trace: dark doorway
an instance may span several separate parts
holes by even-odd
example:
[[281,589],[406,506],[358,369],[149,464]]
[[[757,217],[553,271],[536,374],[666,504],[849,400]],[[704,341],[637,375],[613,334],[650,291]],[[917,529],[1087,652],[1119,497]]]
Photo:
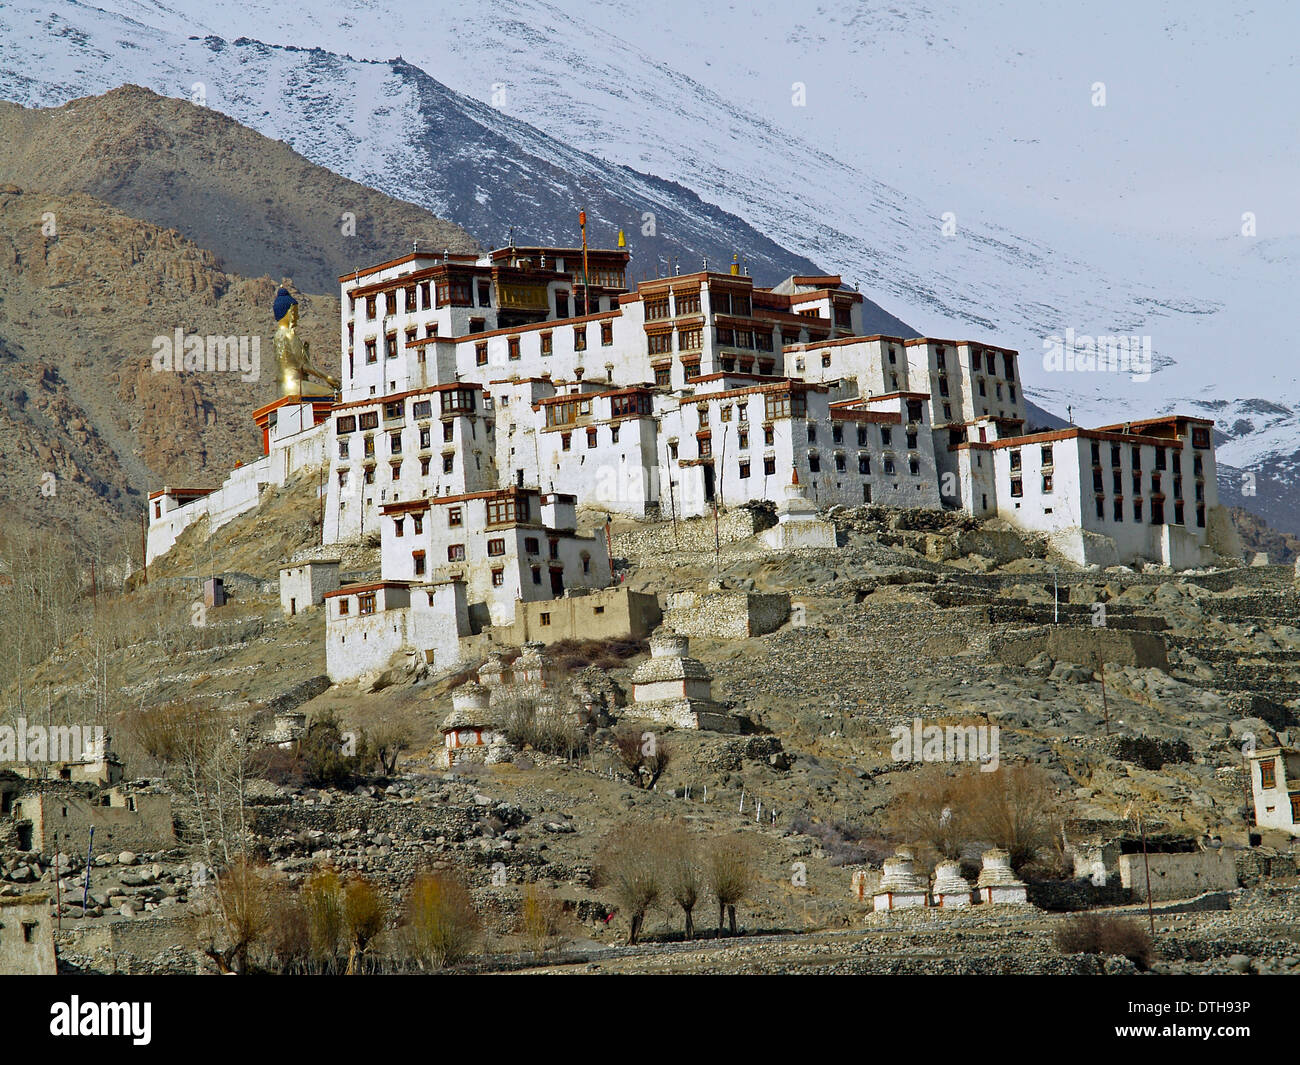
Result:
[[715,472],[712,465],[706,465],[702,467],[704,476],[704,497],[706,502],[713,502],[715,494]]
[[563,572],[562,568],[557,568],[553,567],[550,571],[550,576],[551,590],[553,595],[558,596],[562,595],[564,590]]

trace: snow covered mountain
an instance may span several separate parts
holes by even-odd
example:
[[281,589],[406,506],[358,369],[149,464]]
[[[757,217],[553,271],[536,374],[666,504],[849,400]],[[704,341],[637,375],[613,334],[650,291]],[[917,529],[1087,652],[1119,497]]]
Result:
[[[1300,151],[1289,109],[1272,101],[1296,99],[1300,70],[1289,52],[1298,16],[1281,2],[1226,4],[1192,18],[1173,0],[1138,5],[1112,0],[1067,9],[967,0],[939,7],[893,3],[697,5],[617,1],[594,8],[577,0],[498,0],[488,7],[386,0],[295,9],[289,25],[250,0],[212,0],[196,12],[153,0],[100,0],[100,6],[17,0],[0,9],[0,96],[43,106],[133,80],[165,94],[191,96],[200,82],[207,103],[348,177],[425,206],[495,244],[510,219],[520,240],[570,238],[554,205],[583,198],[600,228],[625,227],[646,273],[674,240],[683,261],[739,250],[762,280],[800,258],[859,282],[865,294],[925,334],[979,336],[1020,350],[1028,392],[1043,405],[1085,424],[1180,410],[1217,418],[1224,463],[1256,475],[1251,509],[1291,515],[1300,463],[1300,380],[1287,359],[1286,288],[1300,259],[1300,211],[1292,196]],[[1048,370],[1041,359],[1046,341],[1065,334],[1150,336],[1151,375]],[[655,237],[640,235],[644,213],[655,214]]]

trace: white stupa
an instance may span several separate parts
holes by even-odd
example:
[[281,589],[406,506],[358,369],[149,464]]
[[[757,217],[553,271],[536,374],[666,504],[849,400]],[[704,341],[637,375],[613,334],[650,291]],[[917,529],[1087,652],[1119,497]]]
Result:
[[689,639],[665,626],[659,626],[649,639],[651,658],[638,667],[632,676],[634,703],[624,711],[627,717],[687,729],[705,729],[723,732],[739,732],[739,721],[711,699],[711,675],[702,663],[688,656]]
[[944,861],[936,865],[934,881],[931,892],[936,906],[946,908],[957,908],[970,906],[972,902],[972,892],[971,885],[961,874],[959,861]]
[[836,546],[836,535],[834,525],[820,519],[816,504],[809,500],[795,469],[792,473],[791,481],[785,488],[785,497],[777,506],[777,525],[760,533],[767,547],[776,550],[787,550],[803,548],[832,548]]
[[997,848],[985,851],[982,857],[982,868],[977,881],[977,891],[982,902],[993,903],[1027,903],[1027,886],[1016,877],[1010,866],[1010,858],[1007,851]]
[[894,857],[885,859],[879,887],[874,895],[874,910],[926,907],[929,901],[929,885],[927,879],[916,873],[914,856],[910,849],[899,847]]

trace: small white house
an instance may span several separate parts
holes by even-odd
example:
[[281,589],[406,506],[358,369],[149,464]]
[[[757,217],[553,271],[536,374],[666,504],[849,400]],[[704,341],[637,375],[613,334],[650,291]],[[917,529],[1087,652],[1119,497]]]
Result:
[[470,634],[469,619],[464,584],[458,581],[419,585],[398,581],[384,581],[362,585],[346,585],[325,595],[327,676],[336,684],[388,668],[395,655],[419,654],[427,664],[438,670],[450,668],[461,660],[459,637]]
[[295,616],[299,611],[323,604],[325,593],[333,591],[340,587],[340,560],[335,558],[299,562],[280,567],[280,595],[282,611],[286,616]]
[[1293,836],[1300,836],[1300,750],[1288,747],[1275,747],[1256,751],[1250,758],[1250,773],[1256,825],[1262,828],[1271,828],[1286,832]]

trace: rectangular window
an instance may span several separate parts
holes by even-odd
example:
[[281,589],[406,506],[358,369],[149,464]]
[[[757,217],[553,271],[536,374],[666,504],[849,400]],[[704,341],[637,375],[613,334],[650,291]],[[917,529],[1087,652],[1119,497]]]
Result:
[[671,383],[671,364],[664,363],[654,366],[654,384],[658,387],[670,387]]
[[465,558],[465,544],[453,544],[448,546],[448,562],[454,562],[463,561]]
[[527,537],[525,540],[525,550],[527,554],[535,555],[540,553],[540,546],[538,537]]
[[601,340],[602,346],[612,346],[613,342],[613,327],[612,322],[601,322],[600,328]]
[[394,520],[395,536],[399,538],[404,536],[404,518],[396,518]]
[[764,457],[764,474],[767,476],[771,476],[775,474],[776,470],[774,457]]
[[417,551],[412,553],[413,561],[413,568],[415,576],[423,576],[426,572],[426,555],[424,551]]
[[589,427],[586,431],[587,449],[595,449],[597,446],[597,429],[593,427]]
[[860,475],[870,475],[871,471],[870,464],[870,455],[860,453],[858,456],[858,471]]
[[505,542],[504,538],[493,538],[488,540],[487,549],[488,556],[500,556],[505,554]]
[[1113,520],[1119,522],[1123,522],[1123,501],[1122,497],[1116,497],[1113,502]]
[[1018,498],[1023,496],[1023,483],[1022,478],[1016,477],[1012,477],[1010,483],[1010,493],[1012,497]]
[[1272,789],[1276,787],[1275,759],[1271,759],[1261,760],[1259,764],[1260,772],[1260,780],[1261,788],[1266,789]]
[[509,337],[507,342],[508,344],[508,359],[511,361],[517,361],[521,358],[520,349],[520,337]]
[[574,327],[573,334],[573,343],[575,351],[585,351],[587,347],[586,325]]
[[1143,519],[1143,500],[1140,498],[1135,498],[1132,503],[1133,515],[1133,520],[1140,523]]
[[494,568],[492,571],[492,585],[495,587],[500,587],[504,586],[504,570],[501,568]]
[[670,331],[647,335],[648,352],[652,355],[660,355],[672,353],[672,335]]
[[345,616],[349,614],[350,608],[349,600],[345,597],[341,597],[338,602],[338,616]]
[[549,331],[541,332],[541,337],[540,341],[541,347],[541,355],[546,356],[551,355],[553,350],[553,333]]
[[365,430],[375,429],[378,425],[378,411],[369,411],[361,414],[359,422],[360,429]]
[[365,341],[365,354],[367,363],[373,363],[377,362],[376,341],[373,337]]
[[448,507],[448,527],[459,527],[463,525],[463,508],[459,506]]
[[748,479],[750,476],[751,463],[747,460],[741,460],[739,463],[739,479]]
[[374,592],[358,593],[358,613],[363,616],[373,614],[376,609],[376,596]]

